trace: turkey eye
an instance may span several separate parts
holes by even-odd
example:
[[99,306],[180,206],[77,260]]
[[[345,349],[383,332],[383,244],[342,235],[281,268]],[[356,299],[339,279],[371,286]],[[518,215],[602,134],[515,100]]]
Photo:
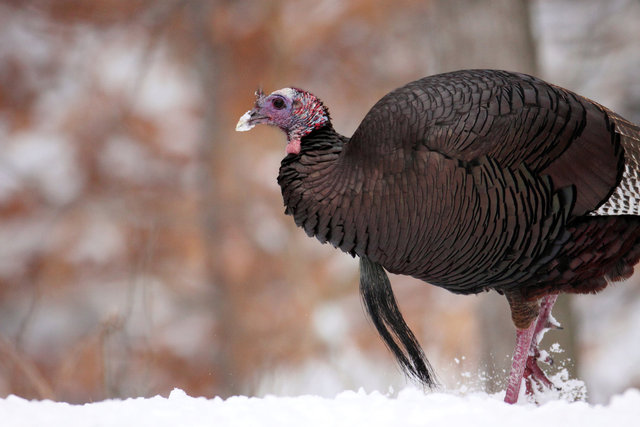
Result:
[[285,103],[283,99],[281,98],[276,98],[272,101],[272,105],[277,109],[282,109],[285,107]]

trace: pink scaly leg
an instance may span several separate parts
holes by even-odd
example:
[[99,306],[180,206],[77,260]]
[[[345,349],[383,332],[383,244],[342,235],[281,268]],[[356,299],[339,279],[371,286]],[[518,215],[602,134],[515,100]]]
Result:
[[517,402],[523,376],[526,381],[527,394],[534,394],[532,381],[535,381],[544,386],[551,388],[552,384],[537,364],[538,357],[540,356],[538,349],[538,345],[546,331],[551,327],[558,326],[551,322],[551,311],[558,295],[548,295],[542,299],[539,313],[535,322],[525,329],[517,329],[516,336],[516,346],[513,357],[512,365],[504,402],[512,404]]
[[[540,312],[537,319],[534,334],[529,352],[529,357],[527,358],[524,376],[527,392],[530,395],[534,394],[534,382],[538,383],[538,389],[549,388],[554,386],[546,376],[537,363],[540,357],[540,353],[538,346],[544,335],[549,329],[559,327],[559,325],[552,320],[551,313],[553,306],[557,299],[557,294],[547,296],[542,299],[540,308]],[[544,361],[550,365],[553,361],[549,358]]]
[[536,326],[536,322],[532,322],[528,329],[517,329],[516,334],[516,346],[513,357],[512,364],[504,401],[509,404],[513,404],[517,402],[521,384],[528,358]]
[[541,301],[540,310],[536,323],[535,335],[534,335],[537,340],[535,343],[536,347],[540,342],[544,334],[548,329],[552,328],[556,328],[560,325],[551,321],[551,312],[554,305],[556,301],[558,296],[557,294],[545,296]]

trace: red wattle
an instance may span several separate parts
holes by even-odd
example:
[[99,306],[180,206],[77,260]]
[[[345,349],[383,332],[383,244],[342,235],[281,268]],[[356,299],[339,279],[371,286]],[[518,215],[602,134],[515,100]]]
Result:
[[301,144],[300,140],[292,140],[287,144],[286,149],[286,153],[289,154],[299,154],[301,149]]

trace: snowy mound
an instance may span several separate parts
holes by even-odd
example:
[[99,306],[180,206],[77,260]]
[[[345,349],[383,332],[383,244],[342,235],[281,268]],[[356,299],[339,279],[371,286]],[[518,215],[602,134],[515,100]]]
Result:
[[501,400],[501,396],[478,393],[461,396],[445,393],[425,394],[414,389],[406,389],[392,399],[379,393],[343,392],[333,399],[312,396],[251,398],[239,396],[223,400],[219,398],[211,399],[189,397],[181,390],[175,389],[168,398],[161,397],[112,400],[82,405],[74,405],[49,401],[28,401],[13,395],[0,400],[0,418],[2,426],[137,426],[268,426],[324,427],[331,426],[448,426],[530,426],[553,425],[574,426],[635,425],[640,405],[640,390],[630,389],[622,395],[613,397],[607,406],[591,405],[583,402],[571,403],[561,400],[537,406],[530,404],[506,405]]

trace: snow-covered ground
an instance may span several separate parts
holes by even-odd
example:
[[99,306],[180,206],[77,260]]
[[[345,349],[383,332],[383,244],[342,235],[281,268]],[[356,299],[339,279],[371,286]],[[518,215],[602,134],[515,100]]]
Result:
[[449,427],[464,426],[564,426],[636,426],[640,405],[640,390],[632,389],[613,397],[607,405],[592,405],[582,402],[570,403],[563,400],[555,400],[539,406],[527,403],[510,406],[503,403],[500,395],[476,393],[461,396],[451,393],[435,393],[425,394],[415,389],[404,389],[394,398],[376,392],[370,393],[349,391],[341,393],[332,399],[313,396],[252,398],[240,396],[223,400],[219,398],[211,399],[189,397],[182,390],[176,389],[167,398],[161,397],[114,400],[78,405],[48,401],[30,402],[14,395],[0,400],[0,425],[5,426],[66,426],[151,426],[155,427],[172,426],[294,426],[298,427],[329,426],[445,426]]

